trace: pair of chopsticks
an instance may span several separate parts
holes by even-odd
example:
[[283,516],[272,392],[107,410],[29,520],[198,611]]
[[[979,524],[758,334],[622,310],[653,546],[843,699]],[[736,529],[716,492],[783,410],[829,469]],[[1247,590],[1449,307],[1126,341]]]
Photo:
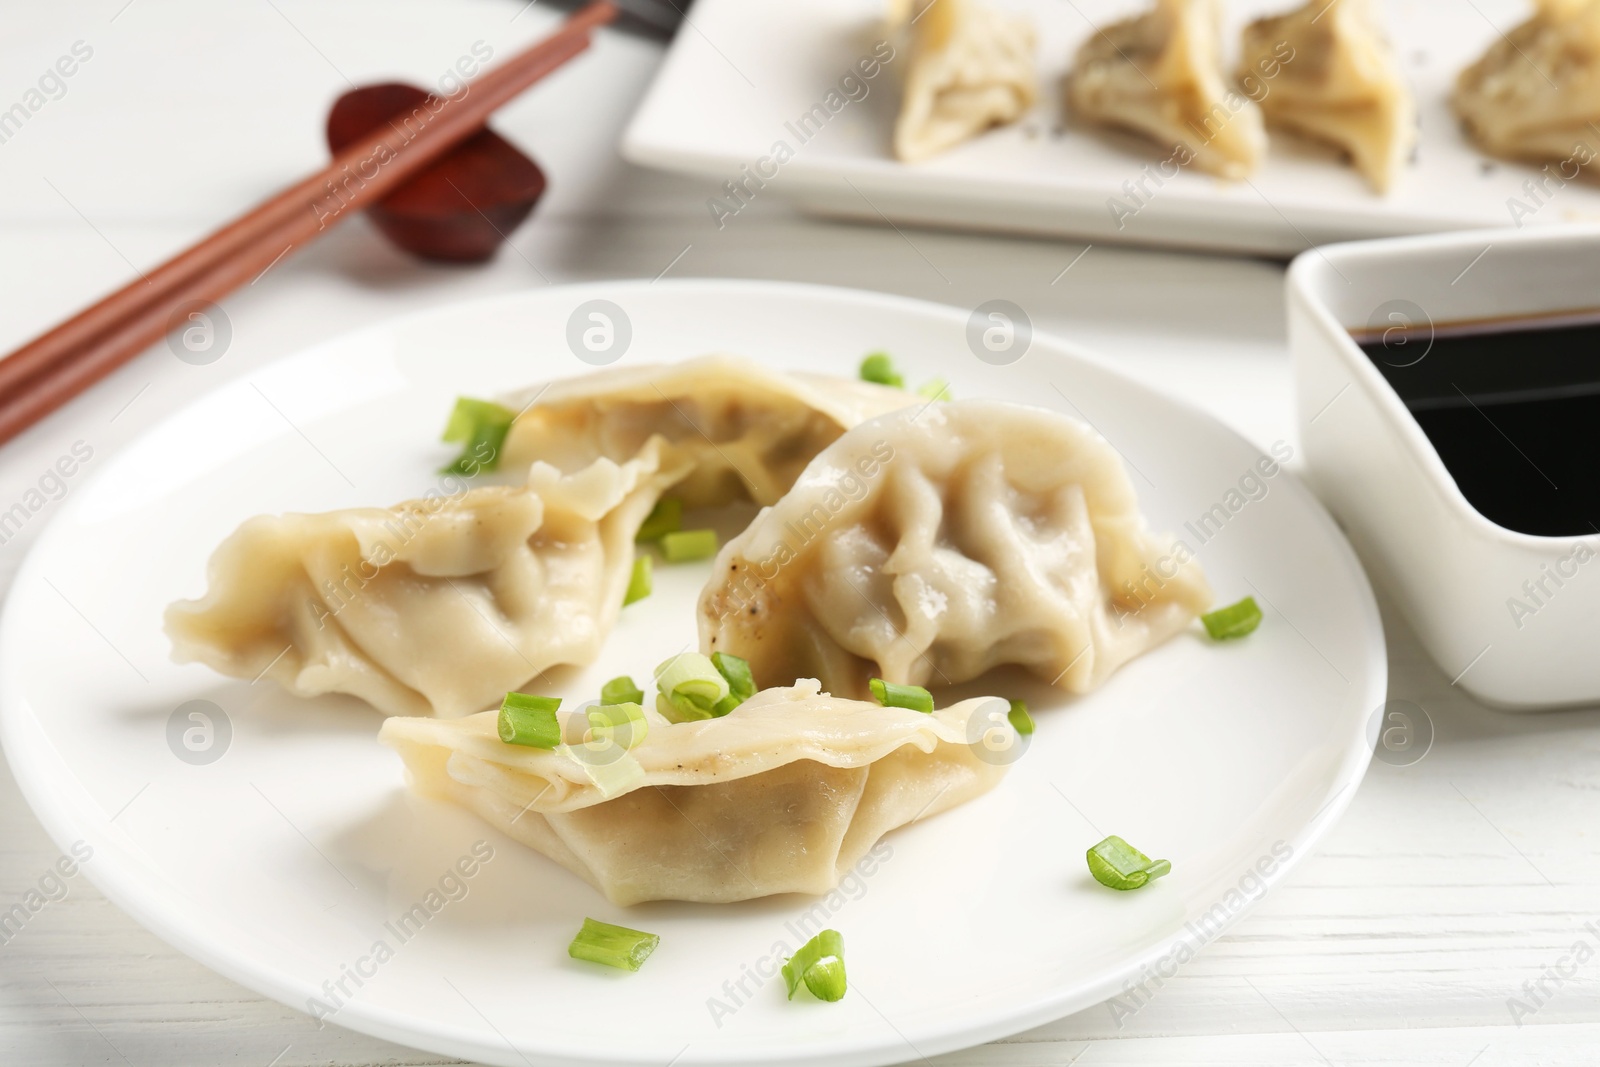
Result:
[[327,167],[283,191],[131,283],[0,360],[0,442],[9,440],[166,335],[184,310],[216,302],[337,223],[379,201],[483,126],[493,112],[588,47],[592,30],[613,20],[618,12],[611,0],[593,0],[565,21],[559,31],[485,73],[453,97],[432,96],[410,116],[398,117],[338,154]]

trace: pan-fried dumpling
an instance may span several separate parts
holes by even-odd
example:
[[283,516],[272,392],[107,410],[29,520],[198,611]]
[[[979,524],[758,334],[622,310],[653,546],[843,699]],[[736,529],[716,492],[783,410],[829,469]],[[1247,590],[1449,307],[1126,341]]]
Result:
[[902,105],[892,140],[897,158],[910,162],[926,159],[997,125],[1015,122],[1033,105],[1037,94],[1035,68],[1035,32],[1029,20],[970,0],[918,0],[911,24],[908,65]]
[[655,436],[663,439],[666,466],[683,457],[691,463],[691,473],[673,492],[691,506],[715,505],[745,496],[764,506],[781,496],[811,457],[851,426],[869,417],[919,401],[902,390],[840,377],[778,371],[735,356],[712,355],[673,364],[618,368],[531,388],[501,401],[519,415],[505,440],[503,465],[516,469],[540,460],[566,471],[580,469],[602,456],[623,464]]
[[1312,0],[1305,6],[1287,14],[1255,20],[1243,32],[1239,76],[1245,86],[1261,82],[1267,70],[1276,71],[1268,90],[1257,97],[1267,120],[1341,147],[1377,192],[1386,191],[1409,158],[1416,136],[1416,108],[1395,56],[1383,32],[1371,0]]
[[788,892],[826,893],[886,832],[975,798],[1000,780],[1017,739],[1005,715],[1006,702],[991,697],[968,700],[931,714],[830,697],[809,679],[794,686],[761,691],[721,718],[670,724],[652,712],[644,740],[631,750],[603,740],[545,750],[500,742],[494,711],[456,720],[391,718],[379,738],[399,750],[417,792],[465,806],[503,832],[563,865],[622,906],[652,900],[726,902]]
[[165,616],[178,661],[199,661],[228,676],[253,679],[266,674],[299,697],[334,692],[353,694],[389,714],[460,716],[490,706],[553,664],[592,662],[620,609],[632,565],[635,533],[663,491],[688,471],[684,458],[664,467],[658,441],[622,465],[602,458],[572,475],[535,463],[525,486],[488,486],[429,496],[393,507],[256,517],[246,522],[217,549],[208,566],[209,590],[201,600],[176,602]]
[[699,604],[700,648],[744,657],[762,685],[815,676],[832,693],[863,695],[870,677],[918,685],[961,683],[1001,664],[1019,664],[1074,693],[1092,689],[1123,663],[1176,633],[1208,605],[1211,592],[1186,546],[1149,534],[1117,452],[1086,425],[1053,412],[995,401],[967,400],[889,414],[859,425],[817,456],[787,495],[721,550]]
[[1485,151],[1504,158],[1539,160],[1574,160],[1579,167],[1594,159],[1594,126],[1600,123],[1600,3],[1595,0],[1544,0],[1530,19],[1495,40],[1483,57],[1460,73],[1452,103],[1471,137]]
[[1179,165],[1193,164],[1204,170],[1232,180],[1250,175],[1265,155],[1266,139],[1260,110],[1255,103],[1228,85],[1221,68],[1219,16],[1215,0],[1158,0],[1150,12],[1109,25],[1091,35],[1079,50],[1067,84],[1069,108],[1084,121],[1132,129],[1174,149]]

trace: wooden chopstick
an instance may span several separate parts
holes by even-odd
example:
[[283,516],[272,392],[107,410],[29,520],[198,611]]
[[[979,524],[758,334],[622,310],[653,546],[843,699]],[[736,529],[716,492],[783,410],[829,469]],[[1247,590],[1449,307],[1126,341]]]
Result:
[[496,109],[588,47],[591,30],[617,17],[612,0],[595,0],[572,15],[556,33],[488,71],[455,97],[432,97],[407,120],[392,122],[341,152],[324,168],[250,211],[140,278],[0,360],[0,442],[8,440],[167,334],[172,315],[196,302],[215,302],[339,222],[377,202],[479,128]]

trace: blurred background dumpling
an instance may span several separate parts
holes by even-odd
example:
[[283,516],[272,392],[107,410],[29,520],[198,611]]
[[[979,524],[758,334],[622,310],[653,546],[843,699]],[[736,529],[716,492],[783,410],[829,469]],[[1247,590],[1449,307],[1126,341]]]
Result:
[[1213,0],[1158,0],[1155,7],[1144,14],[1116,22],[1092,33],[1078,52],[1067,83],[1067,99],[1072,112],[1082,121],[1134,130],[1176,151],[1180,167],[1191,164],[1224,178],[1241,179],[1256,170],[1265,154],[1266,140],[1260,110],[1254,102],[1229,86],[1221,66],[1219,10]]
[[1037,95],[1035,67],[1035,31],[1028,19],[967,0],[917,0],[909,9],[904,2],[891,6],[890,22],[910,16],[908,69],[902,106],[892,139],[896,156],[905,162],[925,159],[971,138],[993,126],[1015,122],[1034,104]]
[[1343,149],[1363,176],[1380,193],[1389,189],[1409,158],[1416,139],[1416,111],[1413,98],[1371,0],[1311,0],[1305,6],[1285,14],[1254,20],[1243,32],[1238,75],[1241,85],[1258,101],[1268,123],[1284,126]]

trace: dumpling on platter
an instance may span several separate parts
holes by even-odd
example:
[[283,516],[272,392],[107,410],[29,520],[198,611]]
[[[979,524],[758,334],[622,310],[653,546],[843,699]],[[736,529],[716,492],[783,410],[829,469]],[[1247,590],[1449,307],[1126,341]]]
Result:
[[780,497],[809,459],[848,428],[866,418],[918,402],[918,397],[901,390],[848,378],[774,370],[738,356],[710,355],[673,364],[617,368],[528,388],[501,401],[519,415],[505,440],[502,467],[521,468],[539,460],[569,472],[604,457],[622,464],[654,437],[662,438],[667,465],[682,457],[690,462],[690,473],[673,491],[689,506],[714,505],[745,497],[765,506]]
[[1266,153],[1266,139],[1260,107],[1229,85],[1221,67],[1219,12],[1215,0],[1158,0],[1151,11],[1096,30],[1079,49],[1066,86],[1071,112],[1088,122],[1131,129],[1173,149],[1178,166],[1192,165],[1228,179],[1243,179],[1256,169]]
[[929,713],[828,696],[814,680],[758,692],[723,717],[671,724],[651,711],[644,739],[631,749],[604,739],[546,749],[502,743],[494,711],[455,720],[390,718],[379,737],[400,752],[415,791],[467,807],[496,828],[571,870],[620,905],[656,900],[727,902],[789,892],[824,894],[890,830],[963,803],[997,784],[1010,760],[992,755],[1018,740],[1005,715],[1006,701],[980,697]]
[[685,459],[663,467],[659,443],[652,443],[623,465],[603,458],[572,475],[535,463],[525,486],[483,486],[392,506],[250,518],[216,550],[208,565],[209,589],[201,599],[175,603],[166,612],[166,627],[179,662],[199,661],[226,675],[252,680],[265,675],[300,697],[347,692],[389,714],[459,716],[487,707],[554,664],[586,664],[595,658],[622,605],[639,527],[664,490],[688,472]]
[[1257,19],[1244,29],[1238,73],[1241,84],[1266,86],[1257,98],[1269,124],[1278,124],[1342,148],[1369,183],[1380,193],[1388,189],[1406,163],[1415,144],[1417,121],[1415,103],[1370,0],[1311,0],[1305,6],[1283,15]]
[[1483,57],[1460,73],[1452,103],[1471,138],[1487,153],[1509,159],[1573,161],[1571,178],[1599,152],[1594,126],[1600,123],[1600,3],[1595,0],[1542,0],[1531,18],[1494,41]]
[[170,606],[165,621],[179,662],[198,661],[234,678],[270,677],[298,696],[348,692],[389,714],[459,716],[483,709],[553,665],[591,663],[616,620],[632,567],[635,535],[656,502],[669,491],[695,506],[747,495],[761,504],[777,499],[813,455],[859,420],[918,399],[899,390],[848,379],[770,371],[746,360],[717,356],[671,365],[610,370],[554,384],[516,401],[521,412],[502,446],[511,463],[526,470],[526,485],[467,488],[387,508],[259,517],[245,523],[212,555],[206,596]]
[[1119,666],[1176,633],[1207,607],[1212,594],[1186,546],[1149,533],[1117,452],[1086,425],[1053,412],[996,401],[962,400],[884,415],[855,427],[817,456],[780,503],[766,509],[719,553],[699,605],[700,649],[743,657],[762,685],[815,676],[831,693],[864,695],[870,677],[917,685],[961,683],[1001,664],[1018,664],[1073,693],[1093,689]]
[[979,134],[990,127],[1017,121],[1036,101],[1035,34],[1031,21],[971,0],[910,0],[891,7],[890,22],[910,18],[910,39],[902,104],[893,135],[894,154],[902,161],[912,162],[929,158]]

